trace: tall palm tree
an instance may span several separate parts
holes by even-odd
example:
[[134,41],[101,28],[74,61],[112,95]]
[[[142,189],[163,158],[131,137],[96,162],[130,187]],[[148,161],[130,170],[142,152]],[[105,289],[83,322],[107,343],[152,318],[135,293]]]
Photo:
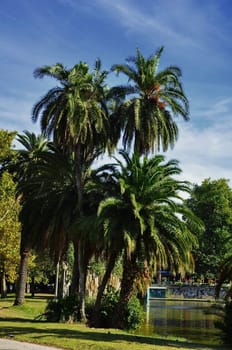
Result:
[[128,79],[129,85],[119,87],[120,92],[132,97],[123,102],[116,113],[121,119],[121,127],[123,130],[123,144],[128,150],[134,143],[134,150],[140,154],[147,154],[151,151],[158,150],[162,147],[165,152],[169,146],[173,147],[178,137],[178,127],[173,117],[181,116],[184,120],[188,120],[189,116],[189,104],[182,87],[180,79],[181,75],[181,70],[175,66],[171,66],[158,72],[159,63],[163,48],[162,46],[157,52],[146,59],[137,48],[136,56],[129,57],[126,64],[116,64],[112,66],[112,70],[118,73],[123,73]]
[[[107,72],[101,70],[101,62],[97,59],[94,71],[91,73],[87,64],[81,62],[69,70],[59,63],[53,66],[45,66],[35,70],[35,77],[41,78],[48,76],[54,78],[59,82],[59,86],[52,89],[38,102],[35,105],[32,112],[32,120],[37,121],[40,117],[41,129],[49,136],[53,136],[54,143],[61,149],[63,153],[73,157],[75,166],[75,175],[79,217],[83,217],[83,192],[85,177],[88,170],[88,165],[96,154],[103,153],[110,145],[108,112],[107,114],[106,93],[107,89],[105,83]],[[84,243],[76,236],[78,250],[79,268],[79,288],[81,304],[81,310],[82,318],[85,319],[84,295],[85,286],[84,283],[84,264],[83,247]]]
[[117,242],[124,243],[115,245],[123,252],[123,275],[121,283],[120,296],[117,313],[115,315],[115,325],[122,328],[123,312],[125,306],[133,294],[136,280],[139,279],[145,268],[150,266],[158,261],[162,267],[170,267],[177,268],[183,264],[186,268],[192,268],[193,260],[191,254],[191,249],[196,243],[196,239],[189,226],[183,218],[191,220],[192,226],[197,229],[199,222],[190,211],[184,206],[180,191],[190,192],[190,184],[184,181],[179,181],[174,178],[181,171],[176,160],[172,160],[164,164],[164,156],[158,155],[150,159],[144,157],[142,161],[139,156],[135,154],[131,159],[126,152],[120,152],[126,165],[121,161],[117,160],[114,176],[118,179],[120,187],[120,191],[112,197],[108,198],[101,202],[99,209],[99,214],[105,221],[105,227],[108,233],[112,234],[117,226]]

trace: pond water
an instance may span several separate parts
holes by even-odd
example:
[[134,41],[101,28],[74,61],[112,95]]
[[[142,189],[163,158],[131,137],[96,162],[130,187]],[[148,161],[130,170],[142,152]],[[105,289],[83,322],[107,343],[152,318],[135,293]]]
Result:
[[199,342],[206,344],[218,344],[220,340],[219,337],[220,331],[214,327],[214,322],[217,316],[207,313],[207,312],[212,304],[208,302],[182,301],[173,301],[156,299],[154,300],[150,300],[149,304],[146,308],[146,321],[140,330],[141,334],[152,336],[152,334],[156,334],[173,336]]

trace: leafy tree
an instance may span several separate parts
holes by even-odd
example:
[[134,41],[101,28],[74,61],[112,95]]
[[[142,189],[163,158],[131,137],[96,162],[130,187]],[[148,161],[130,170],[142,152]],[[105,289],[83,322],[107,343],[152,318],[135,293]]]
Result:
[[6,279],[12,283],[15,281],[19,260],[20,226],[18,218],[20,207],[19,201],[16,198],[16,187],[11,174],[4,170],[4,164],[14,158],[14,152],[12,148],[12,143],[16,133],[1,129],[0,132],[0,166],[1,170],[0,179],[0,261],[1,283],[1,293],[2,297],[5,297],[7,292],[6,285]]
[[203,181],[200,185],[195,185],[191,196],[186,202],[188,206],[202,221],[205,227],[202,232],[198,233],[199,245],[198,249],[194,253],[195,257],[196,273],[209,277],[217,276],[219,269],[219,267],[224,259],[228,254],[231,248],[231,244],[229,240],[231,236],[232,224],[232,192],[227,180],[225,179],[212,180],[209,178]]
[[4,163],[5,162],[11,160],[14,156],[15,153],[12,146],[12,143],[17,133],[16,132],[16,131],[11,132],[7,130],[1,129],[0,130],[0,161],[1,167]]
[[17,269],[19,264],[19,257],[20,235],[20,225],[19,218],[20,205],[18,200],[16,200],[15,193],[15,184],[11,176],[8,172],[4,172],[0,178],[0,261],[1,283],[1,293],[2,297],[6,297],[6,277],[9,282],[14,283],[16,278]]
[[169,146],[174,146],[178,136],[178,128],[172,117],[181,116],[184,120],[188,120],[189,108],[189,104],[182,87],[180,79],[181,75],[181,70],[175,66],[171,66],[161,71],[158,71],[159,61],[164,47],[161,47],[157,52],[146,59],[137,48],[136,56],[129,57],[126,64],[117,64],[113,65],[112,70],[118,73],[123,73],[128,79],[130,85],[117,87],[122,92],[127,96],[133,96],[123,102],[115,113],[119,116],[121,123],[120,127],[123,131],[123,146],[129,149],[134,142],[134,151],[140,154],[146,154],[162,147],[165,152]]
[[54,262],[49,253],[49,249],[44,249],[43,252],[37,253],[32,251],[31,253],[31,257],[28,268],[28,280],[30,284],[30,292],[33,297],[36,291],[36,285],[41,284],[41,283],[45,285],[51,283],[51,280],[54,280],[55,272],[55,266]]

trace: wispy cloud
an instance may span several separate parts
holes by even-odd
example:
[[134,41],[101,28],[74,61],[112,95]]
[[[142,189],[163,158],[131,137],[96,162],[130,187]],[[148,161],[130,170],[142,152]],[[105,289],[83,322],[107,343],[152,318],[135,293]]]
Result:
[[[97,5],[110,16],[114,19],[115,23],[119,24],[131,34],[138,34],[142,35],[144,40],[156,46],[162,44],[166,46],[176,54],[179,50],[180,55],[185,56],[187,55],[190,60],[200,60],[203,55],[207,54],[209,62],[216,61],[222,62],[224,58],[220,53],[220,49],[222,45],[232,47],[231,41],[229,40],[227,28],[220,24],[226,20],[218,2],[214,0],[203,2],[199,5],[198,1],[194,0],[168,0],[146,1],[146,7],[140,1],[120,0],[113,2],[106,0],[97,0],[93,2],[93,7]],[[214,50],[218,50],[218,55],[213,54]],[[194,58],[191,52],[195,52]]]
[[[227,98],[219,99],[213,103],[209,102],[204,108],[196,109],[193,111],[194,117],[198,119],[201,118],[205,118],[213,124],[218,124],[220,120],[220,125],[223,123],[227,125],[227,129],[232,126],[232,97],[225,97]],[[231,132],[232,134],[232,130],[231,128]],[[202,104],[203,106],[203,101]]]

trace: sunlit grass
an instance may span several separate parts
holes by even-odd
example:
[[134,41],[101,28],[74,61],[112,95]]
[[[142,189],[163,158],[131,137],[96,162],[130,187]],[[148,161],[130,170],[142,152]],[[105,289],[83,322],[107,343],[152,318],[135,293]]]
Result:
[[59,348],[73,350],[163,350],[212,349],[216,349],[221,350],[226,349],[221,346],[207,347],[200,344],[195,344],[173,337],[167,337],[153,336],[153,337],[134,335],[129,333],[117,330],[99,329],[89,328],[82,324],[49,323],[42,321],[43,322],[34,320],[39,314],[43,313],[46,305],[46,298],[38,297],[34,298],[27,298],[24,305],[20,306],[13,306],[13,297],[4,300],[0,300],[0,337],[5,337],[17,340],[55,346]]

